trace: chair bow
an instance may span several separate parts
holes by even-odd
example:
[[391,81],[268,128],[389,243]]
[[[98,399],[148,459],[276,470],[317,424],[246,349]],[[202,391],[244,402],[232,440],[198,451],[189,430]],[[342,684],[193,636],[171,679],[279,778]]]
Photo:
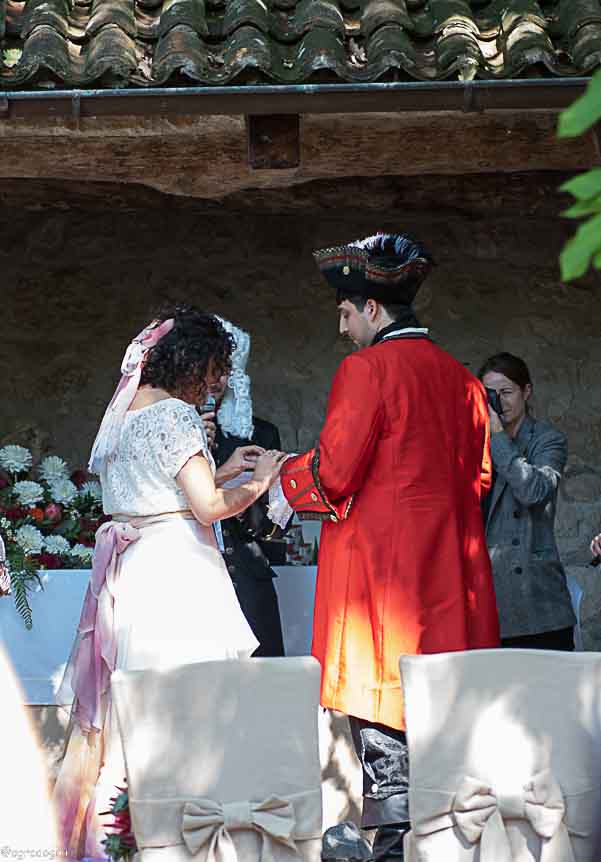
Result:
[[527,820],[541,839],[541,851],[540,862],[575,862],[567,828],[564,822],[565,805],[561,789],[549,770],[543,770],[525,785],[522,792],[514,795],[496,795],[492,789],[477,779],[467,776],[461,781],[452,805],[453,818],[458,829],[469,843],[481,842],[481,862],[512,862],[512,853],[504,822],[512,819]]
[[207,862],[239,862],[237,852],[229,832],[237,830],[254,830],[261,833],[262,843],[260,862],[277,862],[270,846],[272,841],[278,842],[295,851],[293,858],[301,859],[292,836],[296,824],[293,806],[288,800],[273,796],[261,802],[238,802],[222,803],[207,799],[201,799],[185,803],[183,810],[182,825],[182,837],[187,848],[191,854],[196,854],[204,845],[209,844]]

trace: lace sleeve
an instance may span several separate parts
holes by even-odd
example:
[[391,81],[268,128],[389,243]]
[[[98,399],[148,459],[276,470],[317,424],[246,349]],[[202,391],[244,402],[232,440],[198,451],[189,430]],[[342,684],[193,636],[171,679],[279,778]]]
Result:
[[292,516],[294,513],[292,509],[289,505],[282,488],[279,477],[269,490],[269,503],[267,511],[267,516],[271,522],[282,529],[286,529]]
[[202,454],[212,464],[212,460],[208,448],[207,439],[203,423],[193,406],[180,402],[174,401],[173,405],[163,412],[160,423],[161,427],[156,429],[159,448],[158,457],[166,475],[173,480],[185,464],[191,457],[197,454]]

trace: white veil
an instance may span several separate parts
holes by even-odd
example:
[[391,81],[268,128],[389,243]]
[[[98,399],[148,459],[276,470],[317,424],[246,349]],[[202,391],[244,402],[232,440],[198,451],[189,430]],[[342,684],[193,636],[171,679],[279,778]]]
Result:
[[232,335],[235,341],[236,345],[232,355],[232,368],[225,393],[217,414],[217,420],[220,428],[226,436],[234,436],[249,440],[254,432],[252,399],[251,394],[251,382],[246,370],[250,349],[251,340],[249,334],[223,318],[219,317],[220,321],[228,333]]

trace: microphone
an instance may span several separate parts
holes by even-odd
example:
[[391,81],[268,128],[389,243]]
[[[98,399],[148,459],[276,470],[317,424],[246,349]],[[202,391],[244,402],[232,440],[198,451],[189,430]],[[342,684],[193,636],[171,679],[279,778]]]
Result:
[[210,394],[208,394],[205,399],[205,402],[198,409],[198,411],[201,415],[205,413],[214,412],[216,408],[216,400],[214,396]]

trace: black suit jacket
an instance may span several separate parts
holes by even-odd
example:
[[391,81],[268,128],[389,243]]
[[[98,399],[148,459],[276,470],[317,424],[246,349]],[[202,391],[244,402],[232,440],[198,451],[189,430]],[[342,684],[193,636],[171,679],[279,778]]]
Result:
[[[265,494],[243,513],[239,516],[221,521],[224,543],[224,558],[229,572],[234,582],[241,576],[248,576],[262,580],[277,577],[270,567],[268,556],[268,540],[282,537],[282,531],[273,524],[267,516],[268,494]],[[237,447],[254,443],[266,449],[281,449],[279,430],[274,424],[253,416],[254,432],[251,440],[238,437],[224,435],[218,426],[212,453],[217,465],[220,466],[227,460]]]

